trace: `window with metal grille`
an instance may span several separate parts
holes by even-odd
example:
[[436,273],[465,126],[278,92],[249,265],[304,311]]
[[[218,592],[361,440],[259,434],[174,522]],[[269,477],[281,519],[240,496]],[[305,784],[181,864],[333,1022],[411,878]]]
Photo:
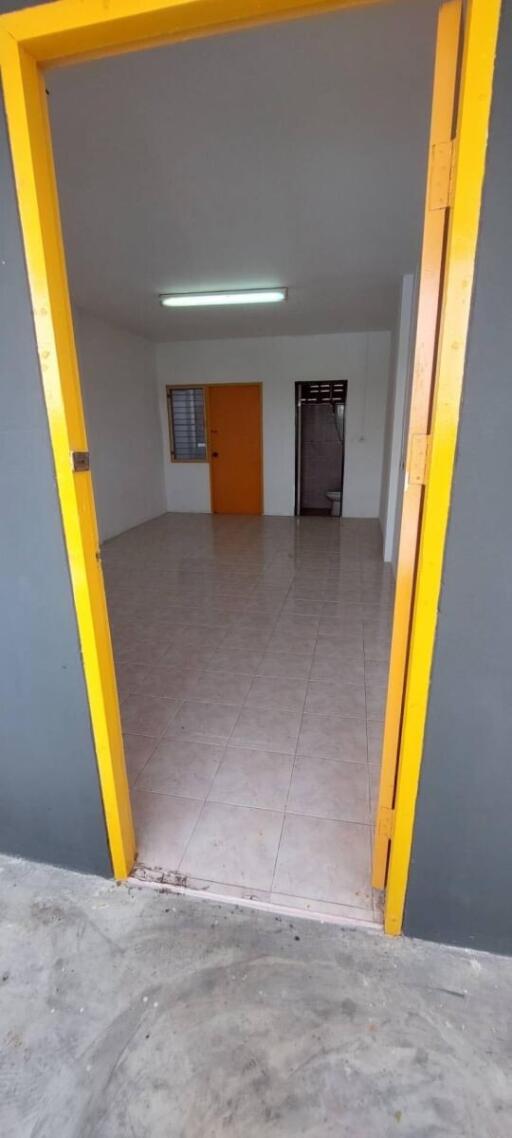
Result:
[[167,392],[170,438],[171,460],[184,462],[191,461],[207,461],[207,453],[204,404],[204,389],[200,387],[168,387]]

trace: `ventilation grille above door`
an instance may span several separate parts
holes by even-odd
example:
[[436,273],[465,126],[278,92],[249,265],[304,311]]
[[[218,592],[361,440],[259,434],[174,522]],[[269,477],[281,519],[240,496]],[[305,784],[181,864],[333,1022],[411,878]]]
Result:
[[339,404],[344,404],[346,401],[347,385],[347,380],[342,381],[326,382],[309,382],[300,384],[300,402],[318,404],[322,403]]

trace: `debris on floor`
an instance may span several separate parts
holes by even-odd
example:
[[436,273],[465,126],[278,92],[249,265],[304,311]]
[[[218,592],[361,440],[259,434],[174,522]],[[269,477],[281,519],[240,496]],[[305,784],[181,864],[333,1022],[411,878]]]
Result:
[[510,1011],[512,1000],[512,960],[301,920],[300,927],[283,916],[122,885],[16,860],[0,858],[0,905],[2,916],[0,1007],[1,1068],[0,1127],[2,1138],[236,1138],[298,1138],[393,1138],[510,1138],[512,1114]]

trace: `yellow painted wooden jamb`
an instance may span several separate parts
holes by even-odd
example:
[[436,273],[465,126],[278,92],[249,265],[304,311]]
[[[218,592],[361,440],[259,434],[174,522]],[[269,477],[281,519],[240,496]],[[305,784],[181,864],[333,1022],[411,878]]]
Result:
[[435,147],[451,139],[454,125],[462,11],[460,0],[452,0],[441,7],[438,18],[423,231],[409,421],[406,469],[402,506],[391,645],[376,826],[372,864],[372,884],[375,889],[384,889],[386,881],[390,841],[389,816],[394,805],[405,683],[409,646],[420,526],[424,492],[423,487],[413,476],[414,440],[426,436],[429,431],[446,230],[446,210],[430,209],[430,192]]
[[477,241],[500,7],[500,0],[471,0],[468,8],[457,134],[458,139],[453,192],[453,205],[449,228],[433,415],[430,467],[424,510],[406,691],[396,804],[395,826],[390,861],[385,907],[385,931],[393,935],[401,932],[411,852],[415,808],[421,761],[445,542],[451,491]]
[[90,473],[72,473],[70,451],[87,449],[87,445],[58,208],[44,86],[36,62],[0,27],[0,56],[3,87],[39,357],[73,590],[106,823],[114,874],[120,879],[129,873],[134,862],[135,843],[125,766],[115,677],[101,566],[91,477]]
[[348,8],[380,4],[389,0],[56,0],[50,3],[8,14],[0,18],[6,31],[14,37],[24,49],[42,64],[68,63],[103,55],[114,55],[122,52],[207,34],[211,35],[260,24],[293,19]]

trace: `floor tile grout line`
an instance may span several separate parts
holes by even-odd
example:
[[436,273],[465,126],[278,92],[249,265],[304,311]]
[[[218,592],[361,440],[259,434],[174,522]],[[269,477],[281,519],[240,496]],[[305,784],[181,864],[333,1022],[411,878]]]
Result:
[[297,763],[299,741],[303,725],[305,710],[305,706],[309,680],[313,666],[314,654],[313,650],[310,667],[306,684],[306,694],[304,700],[297,736],[293,760],[286,798],[283,810],[283,816],[281,828],[276,855],[274,862],[270,891],[272,893],[274,885],[282,843],[287,813],[287,808],[294,774]]
[[[289,797],[291,785],[295,768],[298,743],[304,712],[304,707],[303,705],[292,764],[291,766],[287,792],[282,813],[282,819],[279,837],[273,865],[270,889],[270,894],[272,894],[273,888],[282,841],[286,816],[286,808]],[[305,696],[304,698],[304,706],[305,704]]]
[[[150,760],[153,756],[159,744],[159,740],[154,740],[155,744],[143,766],[137,773],[133,782],[130,778],[127,769],[127,775],[129,786],[130,793],[135,789],[140,778],[143,772],[146,768]],[[123,735],[123,744],[125,747],[125,741]],[[148,736],[140,736],[144,738]],[[126,757],[125,760],[126,763]]]
[[[338,902],[327,899],[301,894],[285,893],[280,895],[297,900],[309,901],[314,904],[317,903],[335,907],[355,909],[360,912],[369,914],[373,912],[372,906],[356,905],[350,902]],[[279,891],[270,890],[270,895],[273,892],[278,893]]]
[[[367,690],[366,678],[367,679],[366,659],[365,658],[364,669],[365,710],[366,711],[365,720],[365,728],[367,767],[368,804],[368,810],[370,829],[372,822],[371,784],[370,778],[369,759],[368,717]],[[371,886],[373,848],[373,844],[370,836],[370,890]]]
[[[158,736],[151,736],[146,733],[148,732],[138,732],[130,728],[126,729],[122,721],[122,714],[121,717],[121,725],[123,737],[126,734],[138,735],[147,738],[156,738],[158,744],[163,737],[169,725],[178,714],[181,709],[182,705],[186,701],[182,699],[177,699],[178,706],[165,726],[162,731]],[[141,694],[141,693],[130,693],[126,698],[135,695]],[[163,699],[166,697],[155,697],[150,696],[150,698]],[[147,695],[149,693],[142,693]]]
[[[296,758],[302,760],[307,760],[315,764],[331,763],[337,766],[347,766],[359,768],[365,768],[368,764],[366,758],[360,761],[353,759],[336,757],[332,755],[315,755],[297,752]],[[250,743],[236,741],[236,749],[248,751],[264,751],[271,755],[281,755],[287,757],[295,757],[295,751],[284,751],[280,748],[271,747],[260,744],[254,745]],[[215,746],[215,737],[185,736],[189,740],[194,740],[200,742],[210,743]],[[230,740],[228,746],[232,745]]]
[[[178,871],[181,866],[193,836],[198,826],[208,800],[208,795],[206,795],[203,801],[195,824],[188,840],[185,846],[181,857],[178,864]],[[217,774],[220,769],[230,742],[239,719],[241,713],[237,716],[230,733],[227,738],[225,744],[222,758],[217,769]],[[209,790],[213,784],[213,779],[211,784]]]
[[371,788],[369,762],[368,716],[367,683],[367,662],[365,650],[366,639],[365,632],[365,621],[363,618],[363,669],[365,700],[365,713],[366,762],[367,778],[368,803],[369,844],[370,879],[369,884],[372,911],[374,914],[373,893],[371,881],[372,875],[372,858],[373,854],[372,835],[372,813]]
[[[205,805],[207,801],[208,791],[202,799],[194,799],[188,798],[188,801],[200,801],[200,807],[196,821],[186,842],[181,855],[178,861],[178,865],[175,872],[179,872],[180,867],[194,833],[198,825]],[[164,730],[164,734],[158,739],[157,746],[165,737],[165,733],[173,719],[177,716],[182,705],[187,701],[185,700],[180,703],[180,707],[176,711]],[[213,779],[220,768],[221,761],[220,759],[217,770],[212,778],[209,788],[210,789],[213,782]],[[179,797],[186,798],[188,796],[169,795],[166,797]],[[162,796],[161,792],[153,792],[148,788],[146,788],[149,793],[158,793]],[[227,746],[227,741],[223,751],[223,756]]]
[[[196,795],[164,790],[160,787],[154,787],[147,785],[136,788],[156,797],[159,797],[197,802],[202,806],[211,804],[230,807],[234,809],[248,810],[260,813],[279,815],[283,815],[283,810],[274,807],[260,806],[239,802],[227,801],[223,798],[208,798],[209,790],[204,798]],[[287,817],[296,817],[318,821],[328,821],[370,830],[370,822],[364,822],[351,818],[320,814],[305,814],[296,810],[287,812]],[[211,780],[215,781],[216,773]],[[218,760],[220,765],[223,760]]]
[[[235,810],[252,811],[256,813],[283,816],[284,810],[273,807],[260,806],[239,802],[228,801],[222,798],[209,799],[208,793],[205,797],[165,790],[147,785],[136,788],[157,798],[176,799],[200,803],[202,807],[209,805],[226,806]],[[288,811],[285,817],[294,817],[314,821],[339,823],[345,826],[351,826],[366,830],[371,830],[370,822],[363,822],[352,818],[318,814],[305,814],[299,811]]]
[[[184,845],[181,856],[178,860],[178,864],[176,872],[179,872],[193,837],[198,827],[208,800],[207,794],[202,800],[194,800],[196,801],[200,801],[200,807],[197,818],[189,836]],[[221,759],[216,774],[220,768],[220,763],[224,760]],[[227,741],[224,749],[224,753],[227,747]]]
[[228,744],[227,740],[226,743],[222,750],[222,754],[218,762],[216,770],[211,777],[210,781],[209,786],[204,799],[203,806],[209,801],[209,795],[213,786],[215,780],[220,770],[225,758]]

